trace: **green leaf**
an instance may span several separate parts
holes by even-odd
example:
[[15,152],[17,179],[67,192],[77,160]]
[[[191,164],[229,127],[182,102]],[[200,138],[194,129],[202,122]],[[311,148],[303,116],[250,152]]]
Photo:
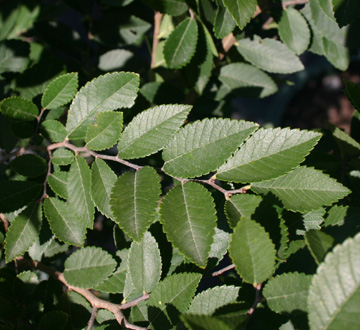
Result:
[[317,209],[325,205],[330,205],[346,196],[350,193],[350,190],[332,178],[318,170],[301,166],[289,173],[275,179],[252,184],[251,187],[254,192],[264,194],[270,192],[276,195],[287,209],[300,212],[305,212]]
[[231,90],[237,92],[243,88],[247,95],[252,95],[256,97],[265,97],[270,95],[274,93],[278,90],[277,86],[273,80],[267,74],[253,66],[245,63],[232,63],[222,67],[220,70],[219,80],[224,84]]
[[78,246],[82,246],[84,242],[86,234],[86,228],[84,223],[76,216],[75,211],[72,206],[56,198],[47,198],[44,202],[44,212],[49,222],[51,229],[54,234],[59,240],[72,245]]
[[256,36],[255,35],[254,40],[246,39],[242,39],[238,41],[237,49],[246,60],[263,70],[274,73],[292,73],[303,70],[304,67],[299,58],[282,43],[278,40],[266,38],[264,40]]
[[28,67],[29,61],[28,54],[29,56],[29,43],[18,40],[7,40],[0,43],[0,74],[7,72],[22,72]]
[[200,184],[193,182],[188,182],[175,187],[166,194],[162,202],[160,212],[161,216],[160,220],[163,225],[163,229],[166,234],[169,241],[176,247],[190,260],[201,267],[206,266],[216,226],[215,206],[210,192]]
[[228,10],[223,4],[223,0],[219,0],[221,1],[218,1],[218,8],[216,14],[213,28],[216,38],[221,39],[225,37],[233,31],[236,25],[235,21]]
[[42,189],[42,185],[29,181],[2,181],[0,184],[0,213],[5,213],[15,211],[26,205],[39,196]]
[[67,132],[63,124],[56,120],[45,120],[45,121],[41,123],[41,127],[40,127],[42,135],[46,138],[52,142],[61,142],[65,140],[67,133]]
[[151,292],[160,279],[162,266],[160,252],[158,245],[154,237],[147,231],[140,242],[132,242],[129,253],[128,266],[130,276],[136,290],[145,293]]
[[236,22],[238,26],[241,30],[250,22],[255,13],[257,4],[257,0],[223,0],[223,2],[225,6],[228,10]]
[[131,51],[124,49],[113,49],[99,56],[99,61],[98,68],[103,71],[109,72],[110,71],[117,70],[121,69],[126,66],[130,60],[134,57],[134,55]]
[[235,268],[245,282],[252,283],[254,286],[267,280],[272,274],[274,270],[276,253],[274,245],[271,240],[268,233],[256,222],[247,218],[242,218],[238,223],[232,235],[229,251],[231,259],[235,265]]
[[332,134],[336,141],[336,142],[339,146],[341,153],[342,153],[347,156],[349,155],[354,156],[358,156],[360,153],[360,143],[359,143],[353,138],[348,134],[339,128],[331,125],[329,124]]
[[106,163],[104,160],[98,158],[93,162],[91,172],[91,196],[98,210],[107,217],[111,219],[113,218],[112,213],[110,207],[110,199],[111,191],[116,181],[117,177],[110,167]]
[[355,109],[360,110],[360,85],[359,85],[348,80],[344,79],[345,86],[345,90],[344,91],[346,95]]
[[105,281],[113,272],[116,266],[116,262],[110,254],[100,248],[94,247],[86,247],[76,251],[67,258],[64,265],[65,266],[64,275],[65,279],[70,285],[83,288],[91,288]]
[[356,329],[360,321],[359,307],[360,303],[360,268],[358,267],[360,255],[360,234],[356,234],[355,238],[349,238],[341,245],[336,246],[333,251],[327,255],[324,262],[317,268],[317,272],[314,276],[310,287],[308,300],[309,322],[311,329],[315,330],[319,329],[337,329],[341,328]]
[[196,295],[191,303],[190,307],[187,311],[187,314],[195,314],[212,315],[215,311],[217,309],[228,304],[236,301],[238,296],[239,287],[231,286],[220,286],[211,288]]
[[168,38],[166,40],[163,51],[165,60],[168,68],[173,69],[178,69],[184,66],[189,63],[195,52],[198,34],[198,28],[194,19],[187,18],[178,25],[175,28]]
[[101,112],[96,117],[96,124],[90,124],[87,130],[85,140],[87,148],[97,151],[111,148],[119,139],[121,134],[123,123],[123,112]]
[[195,122],[180,129],[163,151],[163,158],[165,162],[163,167],[165,172],[173,177],[190,178],[200,176],[206,174],[215,169],[223,163],[253,131],[257,129],[257,124],[249,122],[225,119],[213,118]]
[[278,25],[279,33],[281,39],[295,54],[299,55],[303,53],[308,47],[310,42],[310,37],[311,37],[309,28],[305,19],[299,11],[293,8],[289,7],[287,9],[282,11],[281,18]]
[[19,97],[10,97],[5,99],[0,102],[0,112],[5,116],[11,119],[25,121],[31,121],[37,118],[39,111],[36,105],[32,102],[26,99]]
[[307,301],[309,289],[311,283],[312,277],[311,275],[300,274],[295,272],[296,273],[286,273],[275,277],[269,280],[269,281],[264,288],[263,293],[264,296],[270,309],[277,313],[290,313],[297,310],[307,312]]
[[41,157],[37,155],[33,154],[24,154],[22,155],[17,157],[13,160],[12,160],[10,164],[11,168],[17,172],[18,173],[27,177],[37,177],[43,174],[47,171],[47,165],[45,160]]
[[42,107],[46,109],[55,109],[68,103],[72,100],[75,95],[77,91],[78,85],[78,73],[68,73],[60,76],[50,82],[45,90],[41,100]]
[[202,315],[186,314],[180,316],[181,320],[186,324],[187,329],[194,330],[230,330],[233,328],[231,328],[223,321],[217,318],[209,316],[210,315]]
[[328,212],[328,216],[325,218],[324,222],[324,226],[336,226],[336,225],[340,226],[344,224],[344,221],[347,214],[349,207],[347,206],[335,205],[333,206],[332,206]]
[[73,152],[71,150],[64,148],[61,148],[57,149],[53,152],[51,160],[54,165],[62,165],[62,166],[71,164],[73,162],[74,158],[75,157]]
[[122,108],[128,108],[132,106],[137,95],[139,82],[139,77],[136,73],[122,72],[116,72],[100,76],[87,83],[76,95],[70,107],[66,127],[67,132],[70,139],[81,139],[85,137],[88,125],[95,122],[95,118],[99,112],[111,111]]
[[178,16],[184,13],[188,10],[188,5],[187,5],[185,0],[146,0],[145,3],[152,8],[157,11],[174,16]]
[[226,200],[225,205],[225,213],[231,228],[235,228],[238,222],[240,221],[241,217],[251,218],[255,211],[258,207],[262,200],[261,196],[246,194],[236,194],[238,195],[233,195],[230,199]]
[[319,208],[321,209],[311,211],[306,213],[307,214],[302,215],[304,226],[306,231],[311,230],[320,230],[321,228],[320,226],[324,219],[323,217],[325,213],[325,211],[323,208]]
[[74,207],[75,213],[84,225],[88,228],[92,229],[93,227],[94,215],[95,211],[93,202],[90,195],[91,187],[91,172],[89,167],[85,159],[78,155],[74,160],[70,167],[68,179],[67,184],[68,198],[68,202]]
[[148,302],[149,321],[154,325],[162,321],[162,317],[164,313],[167,314],[167,308],[169,304],[174,307],[181,313],[185,313],[194,295],[201,278],[201,274],[193,273],[179,273],[166,277],[162,282],[158,283],[150,295]]
[[161,105],[142,112],[133,119],[125,129],[120,139],[118,146],[119,151],[118,155],[120,158],[133,159],[144,157],[154,153],[162,149],[179,129],[184,122],[192,107],[187,105]]
[[326,38],[323,38],[323,40],[324,54],[331,64],[338,69],[344,71],[348,68],[350,61],[350,54],[349,49],[344,46],[343,46],[335,41],[330,40]]
[[273,129],[261,129],[254,133],[227,162],[218,169],[217,178],[223,180],[238,182],[256,182],[274,178],[291,170],[302,162],[320,139],[321,134],[309,131],[285,128],[283,129],[279,128]]
[[215,234],[213,243],[212,243],[209,255],[209,258],[216,258],[218,262],[220,261],[227,252],[228,246],[229,248],[230,238],[230,234],[220,229],[216,228],[215,229]]
[[355,20],[360,17],[360,3],[356,0],[332,0],[332,2],[334,13],[336,20],[340,27],[346,26]]
[[152,167],[145,167],[135,172],[126,172],[118,178],[111,192],[110,201],[110,206],[115,222],[119,224],[120,228],[135,241],[140,242],[144,234],[152,222],[157,209],[161,191],[159,176]]
[[323,261],[327,253],[333,246],[334,242],[334,238],[331,236],[319,230],[310,230],[306,232],[305,236],[305,240],[308,247],[312,256],[314,257],[316,263],[319,264]]
[[40,232],[42,221],[42,211],[40,203],[36,202],[33,202],[12,221],[8,231],[6,234],[5,247],[6,262],[9,263],[17,257],[24,254],[31,246],[35,241]]
[[62,198],[67,199],[68,197],[67,189],[68,175],[70,173],[63,171],[56,171],[54,172],[48,176],[48,184],[53,191],[55,193]]

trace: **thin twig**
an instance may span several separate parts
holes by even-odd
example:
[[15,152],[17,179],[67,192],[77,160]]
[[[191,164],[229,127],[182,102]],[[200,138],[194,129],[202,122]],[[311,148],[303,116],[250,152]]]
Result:
[[127,303],[122,304],[120,305],[120,309],[123,310],[130,308],[137,305],[140,301],[147,300],[149,298],[149,294],[146,293],[142,296],[134,300]]
[[159,41],[158,37],[160,30],[161,21],[163,16],[163,14],[159,12],[155,12],[154,17],[154,23],[153,42],[152,46],[151,65],[151,69],[153,69],[155,67],[156,61],[155,62],[157,48]]
[[250,315],[252,315],[254,312],[259,302],[261,302],[262,298],[261,292],[262,284],[262,283],[258,284],[257,284],[255,288],[256,292],[255,294],[255,298],[252,306],[249,310],[247,314]]
[[6,233],[8,230],[9,226],[9,222],[8,220],[3,213],[0,213],[0,218],[3,223],[5,231]]
[[97,315],[98,309],[97,307],[93,307],[90,319],[89,318],[87,330],[91,330],[93,327],[93,325],[95,321]]
[[235,265],[234,264],[227,266],[220,270],[212,273],[211,276],[213,276],[213,277],[221,275],[226,272],[235,268]]

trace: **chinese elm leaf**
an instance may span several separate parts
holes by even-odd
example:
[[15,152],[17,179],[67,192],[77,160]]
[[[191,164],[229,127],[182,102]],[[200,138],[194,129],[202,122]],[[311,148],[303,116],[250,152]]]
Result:
[[132,106],[137,95],[139,82],[139,77],[137,74],[128,72],[116,72],[100,76],[87,83],[76,95],[70,107],[66,127],[70,139],[81,139],[85,137],[88,125],[95,122],[95,118],[98,113],[106,111],[111,111],[122,108],[128,108]]
[[46,109],[55,109],[68,103],[72,100],[77,91],[78,83],[78,73],[68,73],[58,77],[49,83],[43,94],[41,101],[42,107]]
[[5,116],[11,119],[23,121],[31,121],[37,118],[39,111],[36,105],[32,102],[26,99],[19,97],[10,97],[5,99],[0,102],[0,112]]
[[98,68],[103,71],[110,72],[108,71],[118,70],[124,67],[127,63],[129,61],[133,58],[134,54],[130,51],[125,49],[113,49],[103,54],[99,57],[99,61]]
[[360,321],[359,304],[360,306],[360,269],[359,265],[360,255],[360,233],[353,238],[349,238],[342,244],[335,247],[333,251],[327,254],[324,262],[320,264],[315,275],[313,277],[309,292],[308,300],[309,322],[310,327],[314,330],[327,329],[337,329],[341,328],[356,329]]
[[42,221],[42,209],[40,203],[36,202],[33,202],[12,221],[8,231],[6,234],[5,247],[6,262],[8,263],[17,257],[24,254],[31,246],[35,241],[40,232]]
[[238,26],[241,30],[249,23],[255,13],[257,4],[257,0],[223,0],[223,2],[225,6],[228,10],[236,22]]
[[350,53],[348,48],[342,45],[335,41],[327,39],[328,38],[323,38],[323,44],[324,54],[331,64],[338,69],[344,71],[348,68],[350,61]]
[[206,174],[220,166],[239,146],[253,131],[257,129],[258,125],[250,122],[235,120],[214,118],[210,119],[205,119],[201,121],[197,121],[182,128],[175,135],[168,145],[163,149],[163,158],[165,162],[163,167],[165,172],[175,177],[190,178]]
[[218,308],[228,304],[236,301],[237,297],[238,297],[239,287],[231,286],[220,286],[211,288],[196,295],[190,305],[189,309],[187,310],[187,314],[195,314],[212,315]]
[[236,25],[235,21],[226,7],[223,6],[222,0],[220,0],[218,4],[218,8],[216,14],[214,24],[214,32],[215,36],[219,39],[221,39],[225,37],[233,31]]
[[346,95],[355,109],[360,110],[360,85],[359,85],[355,83],[344,79],[345,86],[346,86],[344,91]]
[[329,250],[333,247],[334,243],[334,238],[331,236],[319,230],[310,230],[306,232],[305,236],[305,240],[308,247],[312,256],[314,257],[316,263],[319,264],[322,262],[326,255]]
[[141,241],[142,237],[152,222],[157,209],[161,191],[159,177],[155,170],[151,167],[145,167],[135,172],[126,172],[118,178],[111,192],[110,199],[110,206],[115,222],[118,223],[121,229],[134,240],[138,242]]
[[151,292],[160,279],[162,266],[160,252],[158,245],[154,237],[147,231],[139,243],[133,241],[131,245],[129,253],[128,266],[130,276],[136,290],[145,293]]
[[243,63],[232,63],[222,67],[220,70],[219,80],[224,84],[231,90],[237,91],[242,88],[246,88],[246,91],[254,89],[254,96],[265,97],[270,95],[274,93],[278,90],[277,86],[270,76],[265,73],[257,68],[249,64]]
[[116,262],[110,254],[100,248],[94,247],[86,247],[76,251],[66,259],[65,264],[64,276],[66,280],[70,285],[83,288],[91,288],[105,281],[113,272],[116,266]]
[[64,148],[60,148],[58,149],[57,149],[53,152],[51,160],[54,165],[67,165],[71,164],[74,159],[74,154],[71,150]]
[[169,241],[183,254],[190,260],[201,267],[206,266],[214,234],[215,236],[216,219],[213,199],[209,191],[200,184],[193,182],[187,182],[175,187],[167,193],[162,202],[160,212],[161,216],[160,220],[163,225],[163,229],[166,234]]
[[292,73],[303,70],[304,67],[299,58],[282,43],[278,40],[267,38],[261,39],[257,36],[254,40],[246,39],[242,39],[238,41],[237,49],[245,59],[254,65],[266,71],[274,73]]
[[33,154],[24,154],[20,156],[15,158],[10,164],[11,168],[17,172],[18,173],[27,177],[37,177],[43,174],[47,171],[47,165],[45,160],[41,157],[37,155]]
[[146,4],[148,5],[155,10],[167,14],[174,16],[178,16],[182,14],[188,10],[188,6],[185,0],[146,0]]
[[0,43],[0,74],[7,72],[22,72],[28,67],[29,61],[28,54],[29,56],[29,43],[18,40],[6,40],[1,42]]
[[94,287],[95,290],[110,293],[122,293],[124,289],[125,280],[126,276],[126,269],[124,270],[120,270],[118,269],[117,271],[113,273],[110,277],[99,285]]
[[306,231],[311,230],[319,230],[321,229],[320,224],[324,221],[323,217],[326,211],[322,208],[315,210],[306,213],[302,215],[302,218],[304,226]]
[[125,129],[118,144],[118,157],[126,159],[134,159],[144,157],[154,153],[162,149],[179,129],[184,122],[191,109],[191,106],[185,105],[161,105],[142,112],[133,119]]
[[112,170],[106,163],[104,160],[98,158],[92,165],[91,172],[91,196],[98,210],[108,218],[112,219],[112,213],[110,207],[110,197],[111,191],[114,185],[117,178],[116,174]]
[[79,155],[75,157],[75,158],[70,167],[68,179],[67,184],[68,198],[68,202],[74,207],[75,213],[87,228],[93,228],[94,215],[95,211],[93,202],[90,195],[91,187],[91,172],[89,167],[85,159]]
[[231,259],[235,265],[235,268],[245,282],[252,283],[254,286],[267,280],[272,274],[274,270],[276,253],[274,245],[271,240],[268,233],[256,222],[247,218],[242,218],[238,223],[232,235],[229,251]]
[[28,181],[4,181],[0,183],[0,212],[5,213],[14,211],[26,205],[33,200],[38,197],[41,191],[41,185],[34,182]]
[[232,328],[223,321],[217,318],[208,315],[188,314],[187,314],[179,316],[189,330],[231,330]]
[[68,197],[67,188],[68,174],[70,173],[63,171],[55,171],[48,176],[48,184],[53,191],[55,193],[62,198],[67,199]]
[[334,205],[328,210],[328,214],[324,221],[324,226],[336,226],[336,225],[340,226],[344,224],[344,221],[348,211],[349,207],[350,206]]
[[274,129],[271,128],[267,129],[261,129],[254,133],[227,162],[218,169],[217,178],[223,180],[238,182],[256,182],[274,178],[291,170],[302,162],[313,148],[320,138],[321,134],[309,131],[285,128],[284,129],[278,128]]
[[230,240],[230,234],[220,229],[216,228],[215,229],[215,234],[213,243],[212,243],[209,255],[209,258],[215,258],[219,261],[222,260],[223,256],[227,253],[227,250],[229,246]]
[[184,66],[189,63],[195,52],[198,34],[198,29],[197,24],[194,19],[187,18],[178,25],[175,28],[168,38],[166,40],[163,51],[165,60],[168,68],[173,69],[178,69]]
[[354,21],[355,19],[360,17],[360,4],[358,0],[332,0],[332,2],[335,18],[340,27],[346,26],[347,25]]
[[346,196],[350,193],[350,190],[329,176],[318,170],[301,166],[289,173],[272,180],[255,183],[251,185],[253,192],[264,194],[271,192],[281,200],[285,208],[295,211],[301,212],[305,212],[317,209],[325,205],[330,205]]
[[270,309],[278,313],[283,313],[285,312],[290,313],[296,310],[307,312],[307,301],[310,284],[311,284],[312,276],[298,273],[287,273],[271,278],[264,288],[263,293],[264,296]]
[[281,39],[295,54],[299,55],[303,53],[308,47],[310,42],[310,37],[311,37],[309,28],[305,19],[299,11],[290,7],[282,11],[282,15],[278,25],[279,33]]
[[61,142],[65,140],[67,133],[67,132],[63,124],[56,120],[45,120],[45,121],[41,123],[41,125],[40,129],[43,136],[52,142]]
[[101,112],[96,117],[96,124],[90,124],[87,130],[85,139],[86,147],[92,150],[98,151],[107,149],[112,147],[118,140],[121,134],[122,129],[123,117],[123,112]]
[[86,233],[86,229],[85,225],[76,215],[73,207],[58,199],[54,198],[47,198],[44,202],[44,211],[45,215],[49,222],[52,231],[57,238],[65,243],[77,246],[82,246],[84,242]]

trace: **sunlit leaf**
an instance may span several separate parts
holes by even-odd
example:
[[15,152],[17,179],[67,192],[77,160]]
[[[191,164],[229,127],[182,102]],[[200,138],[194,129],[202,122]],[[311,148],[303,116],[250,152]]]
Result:
[[67,188],[68,174],[70,173],[63,171],[55,171],[48,176],[48,184],[53,191],[59,196],[62,198],[67,199],[68,197]]
[[223,2],[225,6],[228,10],[236,22],[239,28],[242,29],[250,22],[255,13],[257,4],[257,0],[223,0]]

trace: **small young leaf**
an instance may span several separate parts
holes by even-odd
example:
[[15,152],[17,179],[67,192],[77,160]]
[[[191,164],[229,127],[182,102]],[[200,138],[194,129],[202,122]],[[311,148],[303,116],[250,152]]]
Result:
[[90,195],[91,187],[91,172],[89,167],[85,159],[78,155],[74,160],[70,167],[67,185],[68,197],[68,202],[74,207],[75,213],[86,227],[92,229],[93,227],[94,215],[95,211],[93,202]]
[[295,54],[300,55],[308,48],[310,41],[311,34],[309,28],[305,19],[299,11],[290,7],[282,11],[282,15],[278,25],[280,38]]
[[112,189],[110,199],[110,206],[115,222],[119,224],[120,228],[135,241],[140,242],[144,234],[152,222],[158,206],[159,197],[161,192],[159,176],[152,167],[146,167],[135,172],[128,172],[120,176]]
[[160,279],[162,266],[160,252],[158,245],[154,237],[147,231],[139,243],[132,242],[129,253],[128,265],[129,273],[136,290],[145,293],[151,292]]
[[91,196],[95,204],[99,211],[107,217],[112,219],[112,213],[110,207],[110,197],[111,191],[116,181],[117,177],[110,167],[106,163],[104,160],[98,158],[92,165],[91,174]]
[[270,76],[253,66],[249,64],[243,63],[232,63],[222,67],[220,70],[219,80],[224,84],[231,90],[237,91],[242,88],[246,88],[246,91],[250,90],[254,90],[254,96],[265,97],[270,95],[274,93],[278,90],[277,86]]
[[307,312],[307,301],[310,284],[311,284],[312,276],[298,273],[287,273],[271,278],[264,288],[263,293],[264,296],[270,309],[278,313],[290,313],[296,310]]
[[274,270],[276,253],[275,248],[267,232],[256,222],[247,218],[242,218],[238,223],[232,235],[232,237],[229,250],[230,256],[235,265],[236,270],[245,282],[252,283],[254,286],[267,280],[272,274]]
[[96,120],[96,124],[90,124],[87,130],[85,139],[86,145],[89,149],[97,151],[106,149],[111,148],[119,139],[121,134],[123,123],[123,112],[102,112],[97,115]]
[[261,129],[254,133],[227,162],[218,169],[217,179],[238,182],[256,182],[274,178],[291,170],[302,162],[313,148],[320,138],[321,134],[304,130],[300,131],[296,129],[280,128],[272,129]]
[[194,182],[188,182],[175,187],[167,193],[162,202],[160,212],[161,216],[160,220],[163,225],[163,229],[167,236],[168,240],[184,254],[190,260],[201,267],[205,267],[206,265],[215,232],[216,223],[216,219],[213,200],[210,192],[201,185]]
[[187,105],[161,105],[142,112],[133,119],[125,129],[120,139],[118,146],[119,153],[118,155],[120,158],[133,159],[144,157],[154,153],[162,149],[179,129],[184,122],[192,107]]
[[325,205],[330,205],[346,196],[350,193],[350,190],[332,178],[318,170],[301,166],[289,173],[274,179],[252,184],[251,187],[254,192],[264,194],[271,192],[278,197],[287,209],[300,212],[305,212],[317,209]]
[[320,226],[324,219],[323,217],[326,211],[322,208],[319,209],[315,210],[306,213],[302,215],[303,223],[306,231],[311,230],[320,230],[321,228]]
[[165,172],[172,176],[184,178],[191,178],[206,174],[215,169],[223,163],[253,131],[257,129],[258,125],[251,122],[215,118],[210,119],[206,119],[187,125],[178,132],[170,142],[163,150],[164,168]]
[[86,234],[86,227],[84,223],[76,216],[73,207],[58,199],[54,198],[47,198],[44,202],[44,211],[45,215],[49,222],[52,231],[57,238],[65,243],[77,246],[82,246],[84,242]]
[[122,108],[128,108],[132,106],[137,95],[139,82],[139,77],[136,73],[122,72],[115,72],[98,77],[85,85],[76,95],[70,107],[66,128],[70,139],[81,139],[85,137],[88,125],[95,122],[95,118],[98,113],[106,111],[111,111]]
[[37,177],[43,174],[47,171],[47,165],[45,160],[41,157],[37,155],[33,154],[24,154],[20,156],[15,158],[10,164],[11,168],[14,170],[18,173],[27,177]]
[[223,4],[222,0],[218,1],[218,7],[215,18],[214,25],[214,32],[215,36],[219,39],[221,39],[225,37],[233,31],[236,25],[235,21],[226,7],[225,8]]
[[350,206],[335,205],[329,209],[328,214],[324,221],[324,226],[340,226],[344,224],[344,221],[348,211],[349,207]]
[[163,50],[166,63],[168,68],[173,69],[178,69],[184,66],[189,63],[195,52],[198,34],[198,28],[195,20],[190,18],[186,18],[176,27],[167,39],[164,46],[164,50]]
[[254,40],[244,39],[239,40],[237,48],[241,55],[248,61],[254,65],[266,71],[276,73],[292,73],[303,70],[304,66],[296,55],[287,48],[284,44],[277,40],[267,38],[261,39],[257,36]]
[[70,173],[63,171],[56,171],[54,172],[48,176],[48,184],[53,191],[55,193],[62,198],[67,199],[68,197],[67,188],[68,174]]
[[238,26],[241,30],[249,23],[252,18],[253,17],[256,10],[257,2],[257,0],[223,0],[223,2],[225,6],[228,10],[236,22]]
[[4,181],[0,183],[0,212],[3,213],[11,212],[17,210],[26,205],[33,200],[38,197],[42,189],[41,185],[34,182],[28,181]]
[[76,93],[78,85],[78,73],[68,73],[58,77],[49,83],[42,97],[41,102],[43,108],[48,109],[54,109],[66,104],[70,102],[73,98]]
[[231,286],[219,286],[207,290],[200,293],[195,296],[188,310],[187,309],[187,314],[195,314],[212,315],[218,308],[228,304],[236,301],[237,297],[238,297],[239,287]]
[[83,288],[91,288],[105,281],[113,272],[116,266],[116,262],[110,254],[100,248],[94,247],[86,247],[76,251],[67,258],[65,262],[65,266],[64,275],[65,279],[70,285]]
[[0,112],[5,116],[11,119],[23,121],[31,121],[37,118],[39,111],[36,105],[32,102],[26,99],[19,97],[10,97],[5,99],[0,102]]
[[58,149],[57,149],[53,152],[51,160],[54,165],[62,165],[62,166],[71,164],[73,162],[74,158],[74,154],[71,150],[64,148],[60,148]]
[[31,246],[35,241],[40,232],[42,221],[42,209],[40,203],[36,202],[33,202],[12,221],[8,231],[6,234],[5,247],[6,262],[8,263],[17,257],[24,254]]
[[312,256],[314,257],[316,263],[319,264],[323,261],[328,251],[333,247],[334,243],[334,238],[331,236],[319,230],[310,230],[306,232],[305,236],[305,240],[308,247]]
[[317,271],[312,280],[309,292],[308,300],[309,322],[310,327],[315,330],[326,329],[337,329],[341,328],[356,329],[358,324],[360,324],[360,314],[358,313],[360,301],[360,268],[358,267],[360,254],[360,233],[353,238],[349,238],[341,245],[336,246],[333,251],[326,256],[325,260],[317,269]]
[[45,121],[41,123],[41,127],[40,129],[43,136],[52,142],[61,142],[65,140],[67,133],[66,129],[65,128],[59,121],[55,120],[45,120]]

